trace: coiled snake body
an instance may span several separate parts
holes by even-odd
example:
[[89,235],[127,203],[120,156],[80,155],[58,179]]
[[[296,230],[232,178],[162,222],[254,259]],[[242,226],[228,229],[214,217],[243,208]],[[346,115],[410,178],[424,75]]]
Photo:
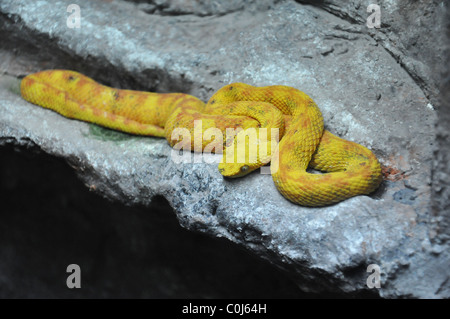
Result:
[[[77,72],[65,70],[48,70],[26,76],[21,83],[21,95],[29,102],[54,110],[67,117],[90,122],[113,129],[134,134],[165,137],[173,148],[177,141],[173,136],[177,128],[187,129],[193,138],[181,141],[177,146],[190,146],[190,150],[201,151],[211,150],[217,153],[223,152],[223,159],[218,168],[223,176],[232,177],[242,176],[271,161],[271,173],[277,188],[283,196],[295,203],[306,206],[323,206],[338,202],[356,195],[369,194],[377,188],[382,179],[380,165],[374,154],[364,146],[339,138],[323,128],[323,120],[320,110],[310,97],[297,89],[285,86],[254,87],[243,83],[232,83],[218,90],[206,104],[194,96],[181,93],[155,93],[109,88]],[[247,154],[244,161],[238,159],[239,150],[244,149],[249,155],[249,150],[255,142],[258,149],[264,146],[268,153],[258,152],[255,161],[251,161]],[[194,126],[195,120],[202,120],[202,136],[196,136]],[[252,141],[245,131],[254,128],[257,142]],[[230,137],[226,132],[230,129],[243,129]],[[277,142],[272,129],[277,129],[280,140],[278,145],[272,145]],[[308,166],[325,173],[315,174],[307,171]],[[217,128],[215,135],[207,134],[209,128]],[[267,138],[263,138],[262,128],[267,129]],[[236,142],[242,137],[243,144]]]

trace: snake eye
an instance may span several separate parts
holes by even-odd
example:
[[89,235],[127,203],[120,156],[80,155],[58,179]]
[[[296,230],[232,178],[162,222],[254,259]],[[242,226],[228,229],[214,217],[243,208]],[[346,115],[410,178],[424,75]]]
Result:
[[240,169],[242,173],[244,173],[248,171],[249,167],[248,165],[245,165],[240,168]]

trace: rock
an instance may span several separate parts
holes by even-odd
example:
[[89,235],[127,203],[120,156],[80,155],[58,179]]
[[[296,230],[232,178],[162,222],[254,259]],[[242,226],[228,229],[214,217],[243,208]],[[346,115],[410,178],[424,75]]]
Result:
[[279,0],[230,0],[225,2],[217,0],[210,1],[200,0],[159,0],[154,1],[140,0],[126,0],[132,2],[136,2],[138,9],[150,14],[167,15],[173,16],[176,15],[194,15],[202,17],[214,15],[218,16],[228,14],[245,9],[248,10],[266,10],[272,6],[272,4],[279,2]]
[[[446,247],[445,243],[448,243],[450,236],[450,204],[448,200],[450,197],[450,160],[449,156],[450,152],[450,143],[448,125],[450,118],[450,70],[447,66],[443,71],[443,79],[441,87],[441,107],[436,128],[437,135],[436,140],[435,156],[432,174],[433,178],[433,200],[432,204],[433,218],[436,224],[435,232],[436,234],[436,241]],[[449,65],[450,59],[450,24],[448,23],[450,16],[450,12],[448,9],[447,14],[447,41],[442,42],[447,44],[445,48],[446,50],[446,62],[444,65]]]
[[[160,92],[185,92],[206,100],[220,87],[231,82],[244,82],[254,85],[282,84],[295,87],[309,94],[321,108],[327,129],[342,137],[362,144],[373,150],[384,167],[385,180],[379,190],[371,196],[359,196],[329,207],[307,208],[291,204],[278,193],[270,176],[256,172],[239,180],[224,180],[213,163],[176,164],[167,142],[161,139],[132,136],[100,128],[94,125],[66,119],[55,113],[29,104],[17,95],[17,82],[3,75],[0,88],[0,144],[32,145],[51,155],[65,158],[77,171],[84,183],[101,195],[131,205],[149,205],[156,196],[163,196],[170,203],[183,227],[235,242],[286,271],[304,292],[332,292],[347,295],[370,293],[387,298],[401,297],[438,298],[449,297],[448,276],[449,251],[444,243],[435,241],[436,216],[431,213],[431,175],[435,137],[436,112],[433,106],[438,89],[427,69],[432,58],[420,55],[410,64],[414,52],[401,46],[410,35],[398,33],[399,27],[390,26],[389,31],[369,30],[365,24],[365,8],[360,4],[361,15],[354,19],[341,19],[354,15],[350,7],[324,2],[324,7],[333,13],[291,1],[267,2],[265,6],[231,4],[229,9],[221,12],[194,5],[184,14],[162,15],[163,8],[177,11],[177,1],[161,2],[160,9],[140,11],[138,5],[121,1],[105,2],[78,1],[82,17],[80,29],[69,29],[66,24],[68,1],[21,1],[4,0],[0,5],[1,36],[7,38],[1,52],[5,62],[0,66],[3,73],[20,76],[46,68],[74,69],[109,85]],[[367,266],[377,264],[381,272],[381,288],[369,288]],[[438,18],[442,11],[432,9],[429,14]],[[433,54],[442,58],[439,50]],[[427,68],[411,66],[420,64]]]
[[[438,103],[439,97],[439,87],[441,79],[441,66],[444,62],[444,54],[445,46],[436,44],[445,42],[443,27],[445,23],[444,17],[447,5],[445,0],[437,0],[422,2],[412,2],[408,0],[398,0],[384,3],[380,5],[380,28],[365,29],[371,37],[384,47],[387,52],[398,62],[424,91],[427,96],[434,103]],[[297,2],[310,4],[322,8],[327,11],[350,23],[350,28],[366,25],[368,18],[374,11],[368,7],[369,2],[353,0],[343,2],[338,0],[315,1],[307,0],[298,0]]]

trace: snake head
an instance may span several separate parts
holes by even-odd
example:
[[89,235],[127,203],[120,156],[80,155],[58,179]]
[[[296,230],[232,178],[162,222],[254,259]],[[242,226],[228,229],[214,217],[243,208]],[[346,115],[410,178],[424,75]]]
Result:
[[261,166],[255,165],[248,165],[244,163],[220,163],[218,167],[219,171],[224,177],[235,178],[244,176],[248,174],[256,169]]
[[[271,142],[263,141],[257,139],[253,141],[250,139],[241,139],[237,138],[231,145],[225,148],[222,160],[218,167],[219,171],[223,176],[231,178],[242,177],[263,166],[270,162],[271,154]],[[266,151],[269,150],[269,154],[265,153],[260,150],[262,145]]]

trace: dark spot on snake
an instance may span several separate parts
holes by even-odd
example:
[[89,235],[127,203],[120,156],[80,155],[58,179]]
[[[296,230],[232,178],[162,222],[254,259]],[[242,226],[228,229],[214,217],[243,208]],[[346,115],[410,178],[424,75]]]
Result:
[[229,90],[233,90],[235,88],[233,86],[229,86]]
[[366,164],[366,162],[363,162],[358,165],[362,166],[365,166]]
[[68,81],[72,81],[75,80],[75,77],[71,75],[68,77]]
[[367,161],[369,160],[368,156],[367,156],[363,154],[358,154],[358,156],[359,160],[363,161]]
[[217,101],[213,100],[209,102],[211,103],[209,104],[213,104]]
[[115,90],[114,95],[115,100],[118,100],[119,98],[119,93],[120,92],[116,91]]

